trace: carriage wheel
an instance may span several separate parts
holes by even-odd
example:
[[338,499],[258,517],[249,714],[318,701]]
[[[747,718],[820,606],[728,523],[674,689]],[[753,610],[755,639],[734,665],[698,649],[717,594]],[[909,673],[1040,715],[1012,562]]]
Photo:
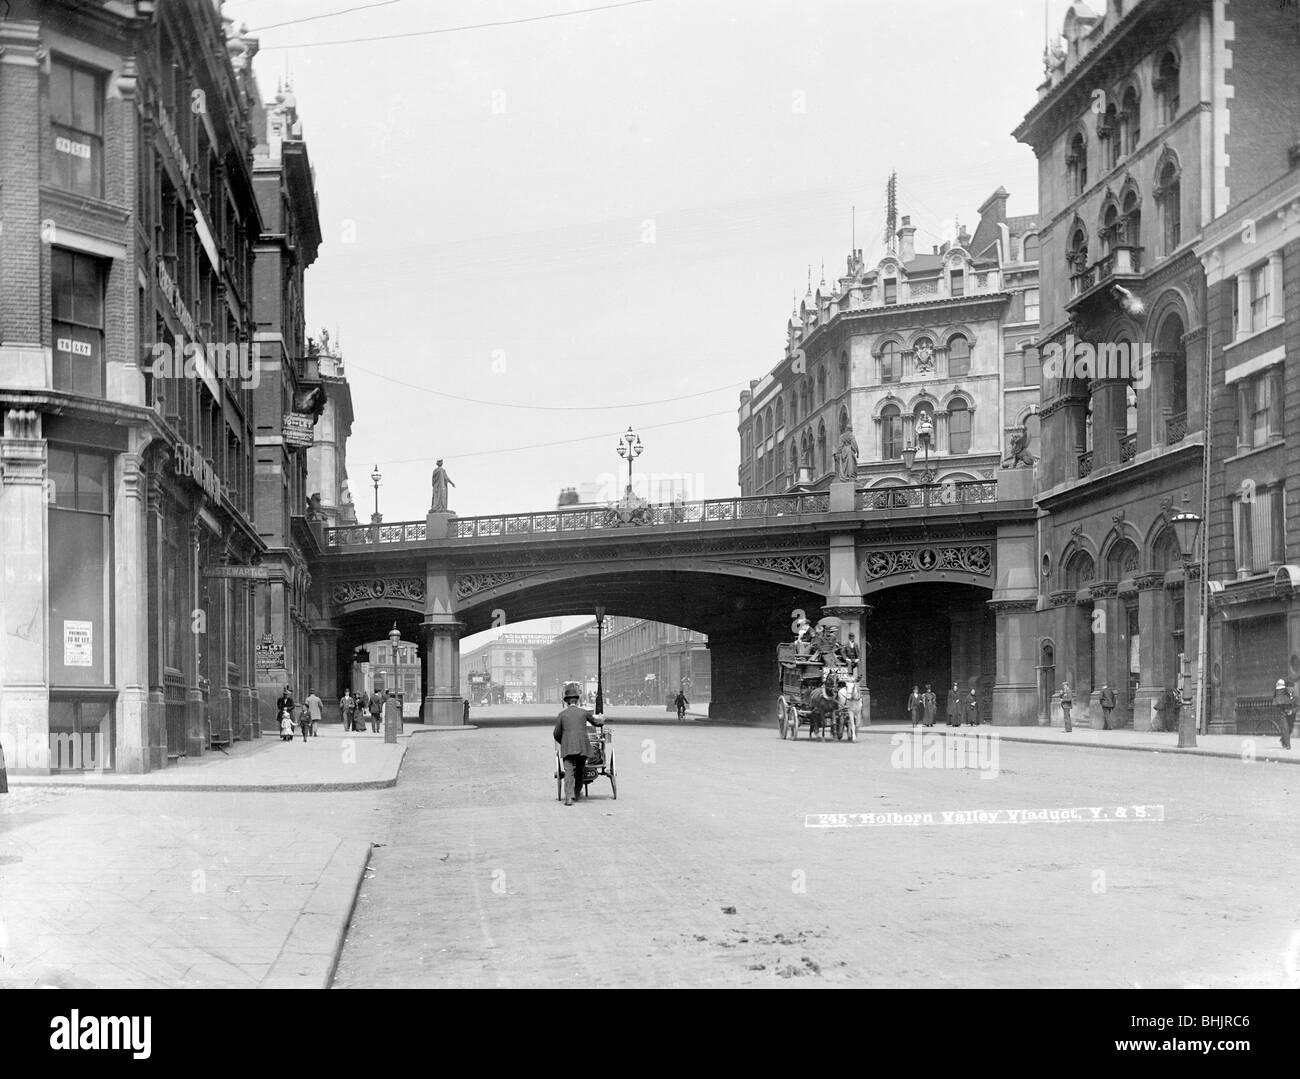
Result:
[[799,723],[799,716],[797,708],[792,705],[788,707],[787,720],[787,734],[789,739],[793,741],[797,739]]
[[777,721],[780,737],[784,739],[786,735],[787,717],[788,707],[784,696],[780,696],[777,701],[778,711],[778,716]]

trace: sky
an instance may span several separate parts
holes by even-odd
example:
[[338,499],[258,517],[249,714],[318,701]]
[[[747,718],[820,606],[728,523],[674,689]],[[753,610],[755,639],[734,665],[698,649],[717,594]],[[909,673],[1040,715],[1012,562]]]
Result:
[[[1044,36],[1044,0],[647,0],[568,16],[598,0],[228,0],[226,11],[261,39],[255,67],[265,98],[290,76],[316,181],[324,242],[305,282],[309,334],[326,327],[342,349],[356,414],[347,454],[352,491],[362,520],[374,510],[373,466],[380,469],[379,509],[387,521],[422,519],[430,503],[430,473],[441,456],[453,483],[449,507],[460,516],[553,509],[561,488],[591,483],[621,492],[627,466],[616,452],[619,434],[632,425],[645,447],[634,468],[650,478],[682,477],[688,499],[738,495],[738,393],[780,361],[795,296],[843,274],[854,232],[869,264],[882,253],[885,180],[897,170],[899,214],[911,214],[921,250],[978,221],[977,207],[1001,184],[1011,193],[1010,215],[1036,211],[1036,161],[1009,133],[1036,100]],[[1066,3],[1052,0],[1052,27],[1058,31]]]

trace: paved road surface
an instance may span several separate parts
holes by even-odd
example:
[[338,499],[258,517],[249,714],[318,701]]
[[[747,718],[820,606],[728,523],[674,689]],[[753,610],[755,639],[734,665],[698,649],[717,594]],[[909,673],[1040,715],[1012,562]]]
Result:
[[[336,976],[335,986],[1281,986],[1295,984],[1293,953],[1300,947],[1298,769],[1281,765],[1002,743],[996,779],[972,769],[894,767],[889,737],[868,734],[856,745],[781,742],[774,730],[673,725],[616,725],[619,799],[599,780],[590,801],[567,809],[556,801],[550,733],[543,727],[510,727],[413,739],[397,790],[385,793],[385,846],[375,849]],[[974,810],[1136,806],[1163,806],[1164,820],[809,828],[805,815]]]

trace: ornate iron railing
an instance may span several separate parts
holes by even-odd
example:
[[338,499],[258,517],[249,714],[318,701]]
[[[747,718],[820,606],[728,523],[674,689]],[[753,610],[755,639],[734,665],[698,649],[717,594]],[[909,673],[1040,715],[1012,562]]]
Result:
[[896,486],[859,490],[856,499],[856,509],[866,511],[877,510],[934,507],[996,502],[998,485],[996,480],[982,481],[967,481],[907,486]]
[[1136,454],[1137,448],[1137,438],[1136,433],[1121,436],[1120,441],[1120,458],[1121,462],[1127,462],[1133,460]]
[[1171,414],[1166,421],[1166,444],[1172,445],[1180,442],[1185,438],[1187,431],[1187,416],[1186,412]]
[[[630,528],[755,521],[826,514],[830,512],[830,494],[826,491],[625,507],[619,505],[518,514],[476,516],[451,519],[454,539],[546,535]],[[997,502],[999,488],[996,479],[857,490],[855,504],[858,511],[915,507],[935,507]],[[363,526],[344,526],[327,529],[327,547],[421,542],[428,538],[426,521]]]
[[350,545],[365,545],[421,541],[427,539],[427,521],[415,521],[365,526],[341,526],[327,529],[327,546],[332,547]]
[[1091,474],[1093,466],[1093,451],[1087,451],[1079,456],[1078,461],[1078,472],[1079,478],[1084,478]]

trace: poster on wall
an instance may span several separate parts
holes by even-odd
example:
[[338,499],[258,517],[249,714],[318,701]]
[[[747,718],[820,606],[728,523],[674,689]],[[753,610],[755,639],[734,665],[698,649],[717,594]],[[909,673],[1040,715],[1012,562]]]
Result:
[[89,621],[77,621],[65,620],[63,624],[64,630],[64,666],[87,667],[93,666],[93,623]]

